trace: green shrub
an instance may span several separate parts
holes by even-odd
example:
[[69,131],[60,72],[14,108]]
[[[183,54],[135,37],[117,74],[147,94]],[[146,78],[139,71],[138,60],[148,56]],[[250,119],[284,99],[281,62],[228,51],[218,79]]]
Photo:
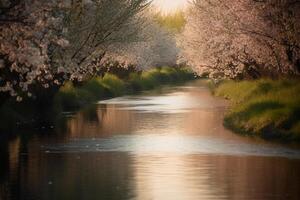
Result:
[[97,99],[99,99],[105,97],[109,97],[111,95],[105,86],[103,85],[102,80],[100,77],[95,77],[90,80],[82,86],[82,89],[87,91],[94,95]]
[[143,89],[152,89],[162,84],[177,83],[179,83],[188,80],[192,80],[194,77],[193,73],[185,68],[164,67],[160,68],[155,68],[148,71],[143,72],[140,79],[141,79],[139,83],[141,84]]
[[123,80],[120,79],[116,76],[112,74],[106,73],[103,78],[101,82],[103,86],[107,88],[111,93],[114,96],[119,96],[125,94],[126,90],[126,86]]
[[142,76],[138,73],[134,72],[130,74],[129,77],[129,84],[131,88],[132,91],[139,91],[143,90],[143,85],[141,77]]
[[179,74],[179,70],[174,69],[176,68],[168,67],[163,67],[160,72],[164,75],[165,75],[167,82],[178,82],[179,78],[180,80]]
[[79,107],[79,104],[77,98],[76,90],[71,81],[68,81],[60,88],[58,92],[55,96],[54,99],[55,109],[58,110],[70,110]]
[[80,88],[75,88],[72,82],[68,81],[60,88],[58,93],[55,95],[54,100],[54,104],[55,110],[73,110],[78,108],[81,106],[96,100],[96,96],[95,96],[88,90]]
[[141,76],[141,80],[142,88],[145,89],[152,89],[154,88],[161,83],[160,81],[162,78],[160,72],[160,70],[156,68],[155,68],[148,71],[142,72]]
[[106,73],[103,78],[95,77],[85,82],[79,87],[75,87],[71,81],[66,82],[59,90],[54,99],[54,107],[56,111],[67,110],[73,110],[78,108],[84,105],[95,101],[103,98],[119,96],[131,92],[136,92],[138,91],[152,89],[160,85],[185,80],[191,73],[184,69],[165,67],[161,68],[154,68],[150,70],[140,73],[134,72],[129,75],[129,80],[125,82],[116,76],[112,74]]

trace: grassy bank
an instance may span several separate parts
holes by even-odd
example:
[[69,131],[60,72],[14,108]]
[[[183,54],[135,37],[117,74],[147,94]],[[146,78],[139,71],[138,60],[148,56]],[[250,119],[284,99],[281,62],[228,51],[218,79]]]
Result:
[[160,68],[155,68],[148,71],[140,72],[132,72],[127,79],[121,79],[115,75],[107,73],[102,77],[95,77],[85,82],[78,86],[74,86],[72,82],[67,82],[60,88],[59,92],[55,95],[54,100],[55,109],[58,110],[65,110],[63,111],[73,110],[98,100],[120,96],[126,94],[132,94],[137,93],[144,90],[150,90],[165,84],[173,84],[182,82],[193,79],[194,77],[193,73],[189,70],[185,68],[179,68],[164,67]]
[[251,81],[242,81],[238,82],[234,81],[225,81],[219,84],[214,90],[214,94],[229,99],[231,103],[231,107],[224,120],[224,124],[231,129],[237,132],[245,134],[258,135],[267,139],[277,139],[291,141],[300,141],[300,80],[276,80],[261,79],[263,80]]

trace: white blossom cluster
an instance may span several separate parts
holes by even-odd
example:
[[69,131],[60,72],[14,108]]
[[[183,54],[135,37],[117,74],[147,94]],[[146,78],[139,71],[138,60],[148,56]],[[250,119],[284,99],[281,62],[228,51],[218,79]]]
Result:
[[53,74],[54,74],[56,70],[51,67],[48,49],[51,44],[61,46],[65,45],[65,39],[59,36],[56,32],[60,27],[61,22],[61,18],[53,16],[53,9],[59,7],[59,2],[20,1],[23,3],[20,3],[11,9],[6,18],[0,18],[0,25],[0,92],[7,92],[12,96],[16,96],[16,101],[21,101],[22,99],[21,95],[33,96],[30,90],[31,85],[39,84],[48,89],[50,81],[51,82],[59,83],[54,78]]

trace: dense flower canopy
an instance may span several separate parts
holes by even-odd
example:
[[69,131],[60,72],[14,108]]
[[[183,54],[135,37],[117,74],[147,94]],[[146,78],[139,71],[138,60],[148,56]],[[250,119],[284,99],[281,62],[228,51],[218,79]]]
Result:
[[246,75],[254,78],[260,76],[264,73],[272,74],[299,74],[299,69],[300,57],[299,53],[300,41],[300,5],[299,1],[287,0],[282,1],[272,0],[259,1],[249,0],[236,0],[232,1],[220,0],[194,0],[187,14],[187,24],[181,39],[181,43],[186,60],[200,73],[209,72],[218,76],[225,76],[233,78],[240,75]]
[[0,0],[0,25],[1,29],[0,36],[0,92],[8,93],[12,96],[16,96],[19,101],[24,95],[31,96],[37,86],[46,88],[63,83],[66,80],[82,80],[94,75],[100,69],[102,64],[110,60],[117,60],[125,66],[134,65],[142,69],[164,64],[175,64],[178,51],[172,35],[166,31],[153,20],[149,13],[147,0],[121,0],[87,1],[80,0],[68,2],[59,0],[43,1],[24,0],[26,1],[12,0],[8,1]]

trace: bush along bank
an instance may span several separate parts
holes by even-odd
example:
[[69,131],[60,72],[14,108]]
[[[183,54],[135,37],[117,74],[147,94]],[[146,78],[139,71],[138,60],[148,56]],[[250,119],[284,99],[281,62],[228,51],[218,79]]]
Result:
[[74,86],[73,82],[67,82],[60,88],[59,92],[55,95],[54,100],[54,105],[56,110],[60,110],[67,111],[77,109],[85,105],[89,104],[98,100],[110,98],[119,96],[127,94],[132,94],[137,93],[141,91],[153,89],[160,86],[165,84],[169,84],[182,83],[182,82],[194,79],[194,74],[188,68],[182,68],[162,67],[160,68],[154,68],[148,71],[140,72],[133,72],[129,74],[129,77],[122,79],[115,75],[107,73],[102,77],[95,77],[83,83],[79,86]]
[[300,142],[300,80],[276,80],[260,79],[262,80],[250,81],[224,81],[218,84],[213,90],[215,95],[223,97],[230,100],[231,103],[231,107],[225,117],[224,122],[225,126],[236,132],[252,135],[257,135],[266,139],[274,139],[282,141],[293,141]]

